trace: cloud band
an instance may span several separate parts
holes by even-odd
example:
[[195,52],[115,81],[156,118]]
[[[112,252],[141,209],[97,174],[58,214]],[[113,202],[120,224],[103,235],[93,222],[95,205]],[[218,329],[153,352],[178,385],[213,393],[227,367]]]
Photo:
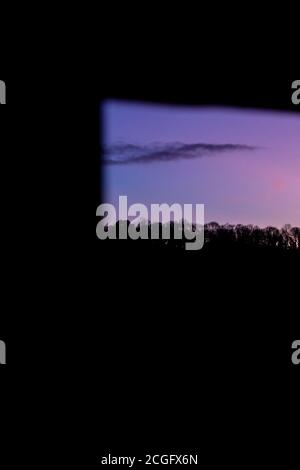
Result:
[[115,165],[142,164],[157,162],[167,162],[181,160],[187,160],[201,158],[226,153],[241,151],[252,151],[257,149],[257,147],[247,145],[233,144],[213,144],[201,143],[189,144],[177,143],[156,144],[144,145],[146,146],[122,143],[113,145],[105,149],[103,162],[106,164]]

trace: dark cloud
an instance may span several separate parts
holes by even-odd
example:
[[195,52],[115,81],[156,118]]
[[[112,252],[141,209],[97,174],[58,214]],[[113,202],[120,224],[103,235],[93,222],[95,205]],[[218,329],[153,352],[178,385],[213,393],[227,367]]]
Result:
[[178,143],[152,144],[144,146],[122,143],[111,146],[104,151],[104,163],[114,165],[121,165],[138,163],[147,164],[145,163],[175,161],[177,160],[202,158],[203,157],[239,151],[252,151],[257,149],[257,147],[245,145],[233,144],[214,144],[200,143],[190,144]]

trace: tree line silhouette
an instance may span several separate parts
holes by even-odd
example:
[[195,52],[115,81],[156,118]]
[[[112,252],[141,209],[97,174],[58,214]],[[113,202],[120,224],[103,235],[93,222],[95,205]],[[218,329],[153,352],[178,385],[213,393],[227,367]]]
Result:
[[[289,225],[285,225],[280,229],[270,226],[265,228],[261,228],[255,225],[245,225],[239,224],[235,225],[227,224],[222,225],[215,222],[211,222],[204,225],[204,248],[200,251],[227,250],[243,250],[252,249],[261,251],[266,250],[300,253],[300,228]],[[142,243],[144,248],[151,246],[166,248],[185,249],[185,244],[188,239],[184,233],[182,223],[172,222],[167,224],[157,223],[155,225],[159,235],[158,239],[151,239],[152,223],[145,221],[136,226],[137,232],[148,233],[148,239],[144,240],[139,238],[136,240],[129,239],[120,241],[137,245]],[[122,227],[128,228],[130,224],[129,220],[125,221],[119,221],[113,226],[108,227],[107,231],[115,234],[118,240]],[[164,239],[163,234],[170,232],[170,239]],[[194,224],[188,229],[194,231],[198,229]],[[182,233],[181,240],[175,235],[178,231]]]
[[271,226],[264,228],[252,225],[229,225],[231,224],[220,225],[215,222],[205,224],[205,239],[207,243],[214,244],[242,245],[245,246],[250,245],[256,247],[274,248],[286,250],[300,250],[300,228],[289,225],[286,225],[280,229]]

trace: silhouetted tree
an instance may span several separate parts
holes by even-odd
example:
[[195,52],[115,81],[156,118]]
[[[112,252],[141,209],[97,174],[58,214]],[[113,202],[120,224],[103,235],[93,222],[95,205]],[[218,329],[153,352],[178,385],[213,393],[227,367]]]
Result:
[[[236,250],[250,250],[257,249],[264,250],[274,250],[286,252],[300,252],[300,228],[289,225],[285,225],[281,230],[275,227],[269,226],[263,229],[257,226],[240,224],[236,225],[227,224],[221,225],[216,222],[205,223],[204,230],[205,242],[203,250],[208,250],[211,252],[215,250],[223,251]],[[191,225],[186,222],[170,222],[169,224],[155,223],[151,225],[149,221],[143,221],[135,227],[137,232],[148,232],[148,240],[141,240],[143,247],[147,243],[152,246],[163,248],[170,248],[178,250],[183,250],[188,237],[185,236],[184,227],[188,233],[197,229],[195,225]],[[113,234],[115,230],[118,238],[121,229],[125,230],[129,228],[130,221],[117,221],[116,226],[109,229]],[[156,238],[151,237],[155,232]]]

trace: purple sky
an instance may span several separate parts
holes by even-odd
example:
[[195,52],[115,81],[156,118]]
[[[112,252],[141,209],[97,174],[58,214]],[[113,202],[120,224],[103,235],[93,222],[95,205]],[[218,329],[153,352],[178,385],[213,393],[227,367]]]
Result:
[[104,165],[105,201],[117,205],[119,195],[127,195],[129,204],[142,203],[149,205],[153,203],[205,203],[205,222],[254,224],[264,227],[268,225],[280,227],[286,224],[300,226],[300,118],[295,114],[221,108],[188,108],[109,101],[104,104],[102,110],[104,126],[104,145],[108,148],[116,144],[129,144],[152,148],[154,144],[164,147],[174,143],[187,144],[196,144],[201,143],[219,145],[227,144],[253,146],[255,150],[238,150],[212,153],[196,158],[116,165],[108,164]]

